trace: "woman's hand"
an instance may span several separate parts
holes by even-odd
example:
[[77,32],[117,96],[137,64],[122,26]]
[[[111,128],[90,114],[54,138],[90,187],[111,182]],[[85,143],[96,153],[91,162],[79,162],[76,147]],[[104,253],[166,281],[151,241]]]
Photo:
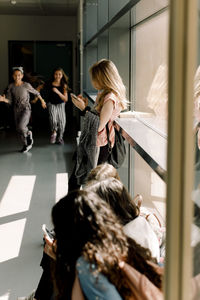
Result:
[[44,252],[49,256],[55,260],[56,260],[56,256],[55,252],[56,248],[56,243],[55,239],[53,242],[50,238],[49,239],[47,235],[44,235],[44,237],[46,244],[45,242]]
[[88,98],[84,98],[82,95],[78,95],[78,97],[77,95],[78,99],[74,98],[71,94],[72,101],[75,106],[82,111],[83,111],[88,104]]
[[1,96],[3,95],[0,95],[0,102],[4,102],[7,103],[5,96],[6,95]]
[[47,107],[46,103],[43,98],[41,101],[42,108],[44,109],[48,108]]

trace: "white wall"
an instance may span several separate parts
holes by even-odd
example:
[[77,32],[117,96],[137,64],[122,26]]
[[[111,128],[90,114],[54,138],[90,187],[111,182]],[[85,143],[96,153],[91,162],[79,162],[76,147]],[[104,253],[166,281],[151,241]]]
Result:
[[[0,94],[8,84],[8,40],[20,40],[24,41],[28,40],[41,41],[73,41],[73,70],[75,70],[75,49],[76,41],[77,21],[76,17],[38,16],[30,16],[8,15],[0,15],[0,26],[1,30],[0,39],[0,66],[1,70],[0,83]],[[73,81],[75,86],[75,71],[73,72],[74,76]]]

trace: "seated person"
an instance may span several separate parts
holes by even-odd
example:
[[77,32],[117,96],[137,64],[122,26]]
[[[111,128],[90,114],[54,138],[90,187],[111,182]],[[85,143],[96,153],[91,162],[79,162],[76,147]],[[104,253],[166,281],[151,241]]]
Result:
[[56,256],[56,265],[54,275],[57,291],[56,295],[57,299],[71,299],[73,285],[77,274],[79,278],[81,288],[86,299],[93,300],[97,297],[101,299],[107,300],[130,299],[131,291],[126,282],[118,263],[123,260],[143,274],[156,286],[161,290],[162,280],[161,275],[157,273],[155,267],[148,262],[155,261],[151,256],[150,251],[142,247],[124,234],[122,226],[112,211],[109,205],[96,194],[92,192],[83,190],[72,192],[55,204],[52,210],[52,217],[55,233],[56,246],[54,249]]
[[98,181],[89,181],[86,185],[85,190],[92,191],[96,193],[105,201],[111,206],[111,208],[116,215],[123,226],[123,229],[126,235],[135,240],[139,244],[144,247],[150,249],[152,257],[156,258],[157,262],[161,261],[160,260],[160,253],[159,242],[157,237],[155,233],[145,218],[141,216],[139,216],[140,212],[139,208],[133,201],[131,197],[126,189],[122,183],[118,180],[111,177],[104,180]]

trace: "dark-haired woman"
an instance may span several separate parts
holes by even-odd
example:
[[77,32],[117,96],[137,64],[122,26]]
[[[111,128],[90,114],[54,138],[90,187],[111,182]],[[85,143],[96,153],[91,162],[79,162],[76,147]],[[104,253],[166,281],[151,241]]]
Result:
[[152,259],[149,251],[125,236],[122,226],[119,222],[108,204],[95,193],[82,190],[69,193],[66,197],[60,200],[52,209],[52,216],[55,232],[56,245],[55,249],[56,257],[55,279],[57,291],[57,299],[71,299],[72,289],[77,273],[79,278],[81,287],[87,300],[92,300],[96,299],[113,300],[130,299],[131,295],[131,291],[127,285],[125,279],[119,266],[120,261],[125,261],[143,274],[160,289],[162,284],[161,276],[156,271],[153,266],[149,263]]
[[22,81],[24,74],[23,67],[14,67],[12,75],[14,81],[8,87],[6,95],[0,96],[0,102],[3,102],[11,104],[12,101],[14,105],[14,112],[16,128],[21,138],[23,143],[23,147],[20,152],[24,153],[28,151],[32,148],[33,143],[32,132],[28,128],[28,124],[30,119],[31,113],[30,97],[30,93],[31,93],[38,97],[41,102],[42,107],[46,109],[46,103],[42,98],[39,92],[30,85],[32,84]]
[[54,69],[52,76],[49,83],[48,83],[46,87],[48,91],[48,104],[49,118],[51,130],[51,134],[50,143],[55,145],[56,141],[59,144],[64,144],[63,136],[65,131],[66,121],[65,104],[68,100],[68,89],[69,91],[68,82],[68,78],[63,69],[59,67],[59,68]]
[[[130,195],[124,186],[123,183],[115,178],[109,177],[103,180],[99,180],[98,176],[95,176],[95,172],[96,168],[92,171],[94,176],[98,180],[92,180],[87,183],[84,189],[90,191],[97,193],[102,199],[108,203],[120,222],[123,226],[123,229],[126,235],[133,239],[139,244],[144,247],[150,250],[152,257],[156,258],[157,262],[160,263],[160,253],[159,242],[157,237],[155,233],[147,221],[144,217],[139,215],[140,211],[139,207],[135,204]],[[90,174],[90,180],[92,175]],[[106,165],[110,166],[109,164]]]

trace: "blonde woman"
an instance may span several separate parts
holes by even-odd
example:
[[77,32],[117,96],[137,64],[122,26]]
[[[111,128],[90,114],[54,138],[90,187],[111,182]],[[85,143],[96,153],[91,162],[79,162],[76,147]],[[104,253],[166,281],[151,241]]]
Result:
[[[93,110],[95,110],[99,117],[99,122],[97,136],[96,141],[96,145],[99,149],[99,153],[97,161],[97,165],[103,163],[107,161],[109,156],[107,136],[106,128],[106,124],[108,124],[111,147],[113,147],[115,139],[115,134],[113,122],[119,115],[122,110],[126,109],[127,105],[126,94],[126,89],[115,65],[112,61],[106,59],[102,59],[91,66],[90,71],[89,69],[92,85],[98,92],[95,104]],[[75,106],[85,113],[90,109],[86,106],[87,100],[80,95],[76,98],[72,96],[72,100]],[[69,188],[72,187],[73,189],[79,187],[75,184],[74,186],[74,178],[73,175],[69,182]],[[94,164],[91,169],[95,167]]]

